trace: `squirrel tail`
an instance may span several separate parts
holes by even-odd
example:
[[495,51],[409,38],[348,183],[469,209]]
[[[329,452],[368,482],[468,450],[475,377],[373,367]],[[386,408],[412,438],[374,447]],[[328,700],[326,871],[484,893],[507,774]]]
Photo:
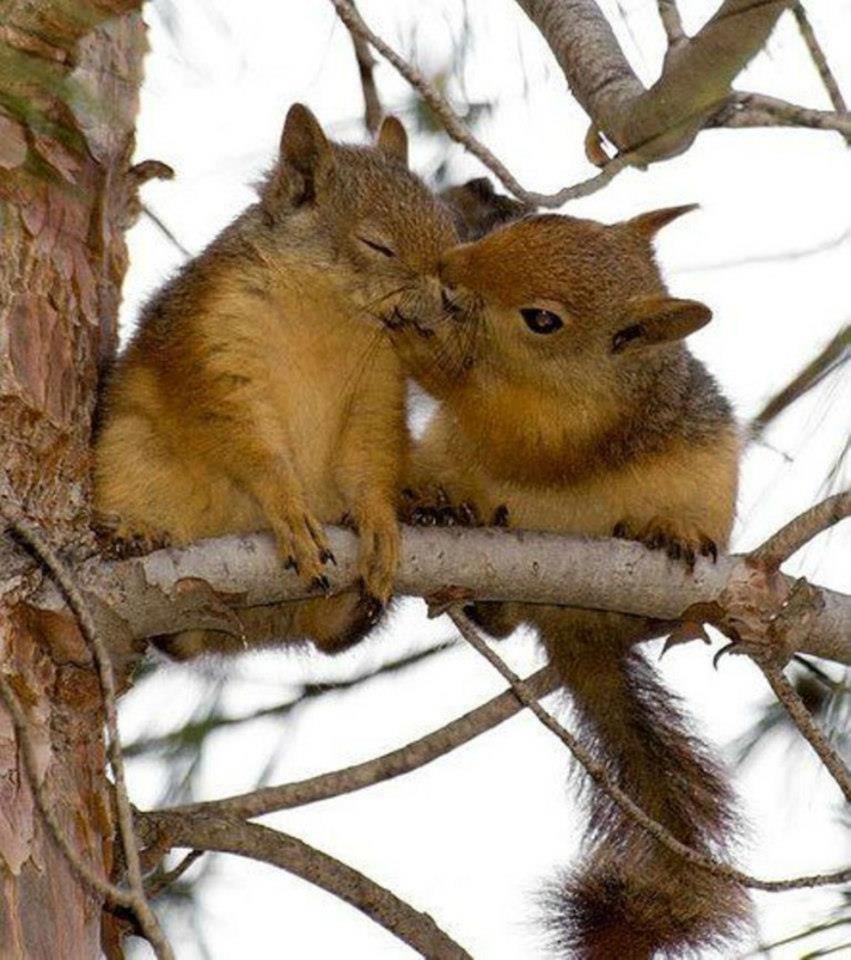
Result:
[[[594,786],[587,795],[590,817],[583,861],[548,890],[544,900],[548,924],[558,953],[579,960],[643,960],[700,956],[702,950],[723,945],[748,928],[751,905],[746,891],[736,883],[690,865],[663,846],[620,811],[608,795]],[[662,685],[653,667],[639,650],[601,636],[570,638],[543,630],[549,651],[571,695],[584,739],[632,799],[684,843],[710,854],[722,854],[737,830],[732,791],[723,771],[689,730],[677,698]]]

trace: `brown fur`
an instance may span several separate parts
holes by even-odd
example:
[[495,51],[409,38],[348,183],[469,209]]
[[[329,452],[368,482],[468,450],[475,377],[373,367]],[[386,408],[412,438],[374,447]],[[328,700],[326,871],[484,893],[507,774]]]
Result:
[[440,197],[451,210],[460,238],[465,241],[479,239],[497,226],[517,219],[533,212],[534,207],[505,195],[497,193],[489,179],[484,176],[470,180],[460,185],[447,188],[441,192]]
[[[548,214],[519,221],[445,254],[440,274],[455,289],[453,310],[425,336],[413,326],[393,333],[408,367],[442,402],[414,454],[410,484],[427,503],[441,486],[454,502],[469,502],[468,514],[489,517],[505,504],[512,526],[593,535],[627,534],[693,563],[695,554],[727,543],[735,509],[739,437],[729,407],[704,367],[688,353],[680,339],[709,319],[705,306],[669,297],[653,259],[652,234],[686,209],[654,212],[614,226]],[[733,800],[723,772],[689,731],[675,698],[664,689],[636,642],[661,633],[659,625],[626,615],[512,603],[475,605],[471,614],[497,637],[525,622],[535,625],[574,702],[584,735],[630,795],[682,841],[711,853],[723,850],[734,828]],[[735,885],[695,870],[660,847],[598,791],[589,797],[590,823],[583,861],[564,880],[550,902],[558,905],[555,942],[570,955],[587,960],[646,960],[654,956],[681,957],[732,939],[749,916],[748,896]],[[550,334],[531,331],[520,312],[530,308],[557,314],[564,326]]]
[[[410,300],[425,312],[439,302],[438,256],[455,236],[448,214],[406,166],[405,131],[395,119],[386,120],[375,149],[330,144],[309,110],[296,104],[289,112],[282,137],[280,159],[261,188],[260,202],[249,208],[147,304],[134,339],[116,364],[103,395],[101,425],[96,443],[95,504],[100,517],[116,526],[119,536],[166,537],[174,543],[265,528],[273,530],[282,559],[321,592],[330,555],[321,525],[350,514],[360,534],[359,568],[367,600],[354,593],[298,604],[275,615],[279,640],[308,637],[325,650],[341,649],[364,631],[364,611],[388,600],[397,561],[398,537],[394,500],[407,452],[403,375],[380,321]],[[192,633],[162,643],[173,656],[186,657],[212,649],[230,650],[234,641],[215,634]],[[266,611],[245,617],[271,623]]]

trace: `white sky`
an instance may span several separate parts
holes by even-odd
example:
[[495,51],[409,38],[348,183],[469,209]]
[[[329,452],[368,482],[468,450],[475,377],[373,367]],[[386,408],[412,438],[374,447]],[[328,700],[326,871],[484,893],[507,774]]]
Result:
[[[851,235],[830,249],[793,258],[725,267],[717,264],[817,247],[851,228],[851,155],[839,136],[819,131],[706,132],[686,155],[643,172],[627,171],[603,192],[569,206],[570,213],[612,221],[658,206],[699,200],[704,208],[661,234],[659,253],[674,294],[704,299],[715,311],[715,321],[691,341],[746,420],[850,318]],[[348,796],[268,819],[353,865],[431,915],[479,960],[516,960],[541,954],[530,914],[538,883],[575,853],[581,817],[567,796],[565,750],[529,717],[523,715],[418,773]],[[326,2],[256,0],[158,0],[146,7],[151,46],[139,120],[137,157],[162,159],[177,169],[176,181],[147,185],[144,198],[189,249],[196,253],[253,198],[248,185],[272,158],[287,107],[298,99],[309,104],[337,139],[362,139],[361,95],[348,37]],[[274,782],[296,779],[377,755],[433,729],[502,689],[490,667],[461,647],[397,676],[378,679],[300,709],[295,717],[214,735],[201,777],[206,798],[248,789],[275,751]],[[468,3],[474,38],[465,76],[467,95],[497,103],[478,133],[528,187],[548,191],[591,174],[580,147],[588,120],[572,99],[545,44],[511,0]],[[402,959],[414,953],[348,906],[279,870],[221,857],[205,898],[201,926],[214,959],[279,957]],[[837,825],[839,792],[803,748],[791,753],[773,744],[739,777],[738,785],[752,830],[741,864],[752,872],[776,877],[836,867],[851,859],[847,834]],[[847,368],[783,419],[745,459],[735,547],[749,547],[823,493],[824,477],[849,434],[851,380]],[[341,677],[450,632],[445,622],[428,623],[421,605],[410,600],[374,641],[338,660],[270,653],[206,669],[239,676],[229,687],[227,705],[238,715],[278,701],[304,679]],[[662,665],[669,682],[685,696],[709,737],[722,748],[746,728],[767,692],[754,667],[731,657],[715,672],[705,649],[693,645],[673,651]],[[415,55],[427,73],[448,65],[464,7],[460,0],[360,0],[361,13],[390,41]],[[830,106],[787,14],[767,47],[737,85],[821,108]],[[121,704],[124,737],[169,730],[192,712],[205,686],[199,668],[169,667]],[[123,335],[131,329],[140,304],[181,262],[180,255],[144,217],[130,235],[131,261],[122,313]],[[653,80],[665,47],[652,0],[626,0],[627,31],[614,3],[604,3],[630,59],[645,81]],[[806,4],[845,91],[851,96],[851,4],[812,0]],[[850,533],[839,529],[807,549],[789,569],[838,589],[851,590]],[[794,932],[835,895],[803,892],[759,897],[761,934],[766,941]],[[132,798],[142,807],[155,801],[162,780],[155,764],[131,765]],[[518,669],[530,670],[540,657],[530,637],[517,637],[499,647]],[[387,65],[376,73],[387,108],[407,101],[407,89]],[[433,172],[447,146],[432,140],[414,143],[413,167]],[[455,181],[483,171],[454,145],[448,152]],[[682,4],[694,29],[716,4],[703,0]],[[180,960],[199,956],[193,943],[176,943]],[[801,956],[797,946],[771,955],[782,960]]]

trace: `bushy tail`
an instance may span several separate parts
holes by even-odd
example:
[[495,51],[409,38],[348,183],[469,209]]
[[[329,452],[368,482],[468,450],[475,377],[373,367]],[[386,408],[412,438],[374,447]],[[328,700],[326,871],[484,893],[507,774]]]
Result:
[[[628,818],[603,791],[595,787],[587,794],[590,815],[585,855],[578,868],[566,875],[547,894],[548,919],[559,954],[581,960],[643,960],[700,956],[700,951],[729,942],[747,927],[751,906],[746,892],[737,884],[689,865]],[[547,646],[573,699],[584,739],[632,799],[681,841],[704,852],[722,855],[737,826],[730,787],[720,767],[690,732],[677,698],[662,685],[651,665],[639,651],[597,636],[585,638],[546,636]]]

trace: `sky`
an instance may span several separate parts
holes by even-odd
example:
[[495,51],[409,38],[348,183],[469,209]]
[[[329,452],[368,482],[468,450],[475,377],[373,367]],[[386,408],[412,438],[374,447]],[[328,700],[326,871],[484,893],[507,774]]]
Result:
[[[689,342],[720,382],[744,423],[850,319],[848,280],[851,264],[851,154],[838,134],[799,130],[707,131],[685,155],[643,171],[627,170],[602,192],[568,205],[565,212],[611,222],[651,208],[697,201],[702,208],[663,231],[656,245],[673,295],[701,299],[713,307],[714,321]],[[266,819],[347,862],[431,915],[479,960],[543,956],[533,913],[539,885],[576,854],[582,819],[567,786],[568,759],[562,746],[530,717],[522,715],[417,773],[353,794]],[[191,254],[198,253],[252,198],[251,184],[272,160],[287,107],[296,100],[309,104],[335,139],[363,141],[362,99],[349,39],[328,2],[293,0],[157,0],[145,6],[150,42],[138,129],[137,159],[158,158],[177,170],[174,181],[146,185],[142,198]],[[477,133],[529,189],[550,191],[591,175],[581,147],[588,119],[570,96],[549,49],[512,0],[360,0],[363,18],[431,75],[450,66],[466,14],[473,40],[455,96],[494,102]],[[309,703],[286,720],[264,720],[213,736],[199,775],[200,794],[210,799],[249,789],[263,770],[272,782],[285,782],[369,758],[423,735],[498,692],[502,684],[474,651],[458,646],[400,674],[381,677]],[[413,952],[351,908],[294,877],[252,862],[218,858],[198,916],[211,957],[407,958]],[[304,682],[348,677],[452,634],[447,622],[426,620],[423,604],[408,599],[373,640],[339,659],[280,652],[190,666],[167,665],[120,704],[123,738],[168,731],[193,714],[217,680],[228,678],[224,703],[237,716],[280,701]],[[851,860],[849,836],[839,823],[840,793],[802,745],[769,742],[735,780],[750,829],[740,864],[756,874],[777,877],[838,867]],[[780,420],[745,456],[733,549],[748,549],[826,493],[825,478],[850,433],[851,379],[847,365]],[[695,643],[670,652],[660,666],[669,684],[684,696],[706,735],[727,756],[768,695],[757,670],[742,658],[728,658],[713,671],[710,650]],[[816,107],[830,106],[788,14],[736,85]],[[141,304],[183,262],[184,256],[146,216],[129,234],[131,260],[121,314],[122,338],[130,334]],[[652,0],[602,3],[634,68],[647,84],[657,76],[665,42]],[[805,548],[787,568],[833,588],[851,591],[850,531],[837,529]],[[806,4],[841,86],[851,95],[851,2],[812,0]],[[761,940],[794,933],[836,895],[796,891],[758,897]],[[477,161],[444,139],[416,137],[411,166],[427,177],[445,162],[453,182],[484,173]],[[142,807],[156,803],[164,779],[160,765],[141,760],[130,767],[131,798]],[[532,635],[519,635],[499,645],[501,654],[522,673],[543,662]],[[408,89],[387,64],[375,75],[387,110],[409,106]],[[696,29],[716,4],[700,1],[682,5],[688,29]],[[180,960],[203,956],[190,937],[175,943]],[[770,956],[786,960],[802,955],[797,946]]]

